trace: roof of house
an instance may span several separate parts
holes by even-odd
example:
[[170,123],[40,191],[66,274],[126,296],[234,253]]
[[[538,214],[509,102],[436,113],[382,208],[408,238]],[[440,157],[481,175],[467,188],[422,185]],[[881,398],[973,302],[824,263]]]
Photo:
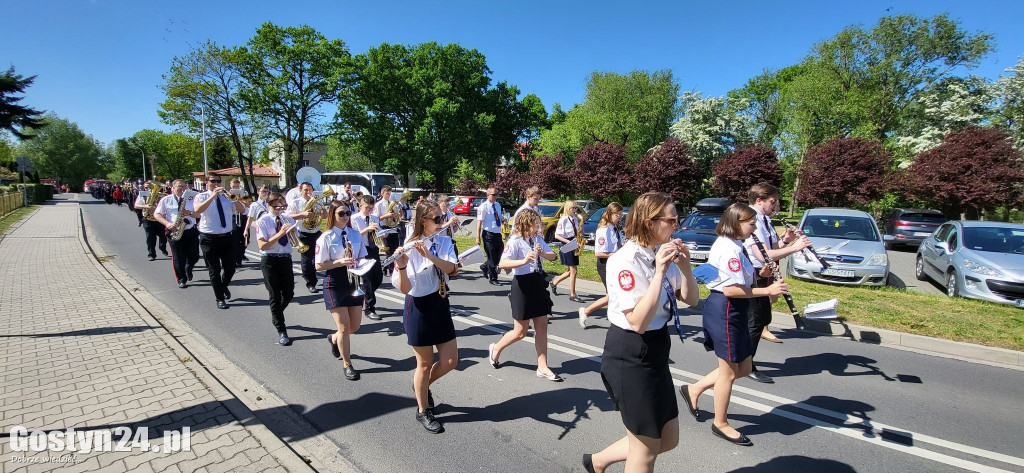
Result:
[[[280,173],[270,167],[259,164],[253,167],[252,174],[256,177],[265,177],[276,178],[280,177]],[[210,171],[210,175],[229,176],[242,176],[241,168],[237,167],[232,167]],[[194,177],[202,177],[205,173],[201,171],[191,173]]]

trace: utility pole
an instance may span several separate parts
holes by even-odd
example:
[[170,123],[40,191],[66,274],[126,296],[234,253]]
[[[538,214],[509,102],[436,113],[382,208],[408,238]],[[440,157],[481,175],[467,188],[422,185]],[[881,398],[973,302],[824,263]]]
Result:
[[202,127],[202,142],[203,146],[204,166],[204,179],[207,179],[209,176],[208,163],[207,151],[206,134],[205,111],[205,107],[201,107]]

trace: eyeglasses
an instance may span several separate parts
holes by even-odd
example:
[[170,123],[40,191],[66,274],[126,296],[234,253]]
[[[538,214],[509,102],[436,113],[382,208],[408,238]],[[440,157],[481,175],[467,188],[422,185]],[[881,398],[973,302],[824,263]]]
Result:
[[351,212],[349,211],[340,210],[336,212],[336,215],[339,217],[347,217],[351,215]]
[[437,216],[433,217],[423,217],[423,219],[427,220],[439,225],[443,223],[443,217],[441,216]]
[[652,221],[664,221],[668,222],[672,226],[679,226],[679,221],[678,217],[672,216],[659,216],[651,218]]
[[220,179],[210,179],[209,182],[214,183],[219,183],[223,181]]

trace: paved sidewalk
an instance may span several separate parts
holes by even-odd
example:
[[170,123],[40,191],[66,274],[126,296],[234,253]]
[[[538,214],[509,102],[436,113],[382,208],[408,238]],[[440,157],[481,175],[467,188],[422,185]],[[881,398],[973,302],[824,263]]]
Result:
[[[154,318],[135,308],[81,242],[78,202],[58,200],[42,207],[0,241],[0,358],[3,368],[0,383],[0,471],[156,471],[207,472],[311,471],[301,458],[253,417],[244,415],[245,407],[213,378],[196,372],[203,370]],[[164,447],[164,433],[190,429],[190,450],[171,453],[143,451],[138,446],[127,451],[71,452],[64,450],[14,451],[9,433],[19,425],[31,431],[63,432],[73,427],[80,435],[113,432],[111,450],[115,449],[122,434],[113,430],[119,427],[148,427],[150,445]]]

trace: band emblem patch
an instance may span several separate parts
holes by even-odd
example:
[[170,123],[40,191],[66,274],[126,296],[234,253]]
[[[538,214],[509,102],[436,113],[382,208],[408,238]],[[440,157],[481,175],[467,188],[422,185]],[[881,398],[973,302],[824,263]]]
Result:
[[740,260],[737,258],[733,258],[728,261],[728,265],[729,269],[733,272],[738,272],[740,271],[742,266],[741,265]]
[[625,291],[631,291],[635,286],[635,280],[633,274],[628,270],[621,270],[618,276],[618,281],[621,289]]
[[604,237],[600,237],[598,240],[597,244],[600,246],[606,245],[605,244],[606,241]]

